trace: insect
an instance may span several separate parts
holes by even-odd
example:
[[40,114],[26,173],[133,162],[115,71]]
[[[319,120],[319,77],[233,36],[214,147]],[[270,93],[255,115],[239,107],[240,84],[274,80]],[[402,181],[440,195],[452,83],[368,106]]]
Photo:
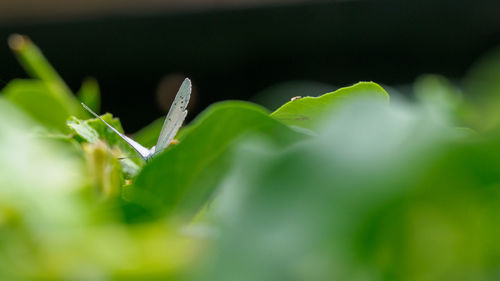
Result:
[[187,111],[186,109],[190,98],[192,87],[191,82],[187,77],[181,85],[172,104],[166,117],[156,145],[149,149],[145,147],[123,134],[103,120],[103,119],[82,102],[82,106],[93,115],[98,118],[134,149],[135,149],[144,160],[148,160],[160,153],[169,145],[182,125],[187,115]]

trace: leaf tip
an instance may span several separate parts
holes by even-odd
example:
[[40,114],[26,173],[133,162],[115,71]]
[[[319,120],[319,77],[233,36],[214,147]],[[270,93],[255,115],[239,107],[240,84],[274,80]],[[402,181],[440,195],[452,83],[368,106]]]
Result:
[[8,44],[11,50],[17,52],[25,48],[28,43],[29,43],[30,39],[26,36],[18,34],[13,34],[9,36],[8,40]]

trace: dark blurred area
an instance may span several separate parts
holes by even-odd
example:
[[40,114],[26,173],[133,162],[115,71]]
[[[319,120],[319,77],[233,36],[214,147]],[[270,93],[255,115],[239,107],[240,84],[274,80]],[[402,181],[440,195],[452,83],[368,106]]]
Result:
[[84,77],[91,76],[98,80],[102,95],[102,111],[109,111],[120,117],[126,131],[133,132],[164,114],[167,107],[156,92],[172,88],[169,82],[176,83],[184,76],[192,78],[197,94],[195,108],[191,109],[190,118],[213,102],[228,99],[248,99],[278,83],[297,80],[310,81],[327,85],[344,86],[362,80],[394,85],[410,83],[421,73],[440,73],[453,79],[462,77],[473,62],[486,52],[500,45],[500,0],[481,0],[477,1],[304,1],[283,2],[247,1],[241,5],[220,3],[212,5],[204,2],[199,6],[190,2],[190,8],[183,7],[182,1],[172,1],[172,9],[164,2],[159,9],[142,10],[129,4],[127,12],[113,13],[113,5],[100,13],[98,8],[86,10],[87,14],[56,13],[37,18],[36,9],[25,9],[29,12],[23,18],[22,9],[5,10],[0,23],[0,37],[5,41],[0,46],[0,80],[2,87],[12,78],[27,77],[7,46],[7,37],[14,32],[28,35],[40,48],[73,90],[78,90]]

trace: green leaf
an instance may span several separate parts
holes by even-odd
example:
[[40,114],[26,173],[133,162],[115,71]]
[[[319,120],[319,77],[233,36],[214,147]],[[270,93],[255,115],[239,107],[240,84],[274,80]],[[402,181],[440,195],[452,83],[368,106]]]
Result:
[[465,96],[469,110],[467,118],[469,124],[479,131],[484,132],[498,130],[500,129],[500,99],[500,47],[489,52],[477,61],[476,61],[468,72],[464,80],[464,87],[467,94]]
[[347,101],[357,98],[363,98],[380,99],[389,101],[389,96],[385,90],[377,84],[372,82],[361,82],[352,86],[339,89],[337,91],[325,94],[319,97],[306,97],[293,100],[285,104],[270,115],[288,125],[300,127],[308,129],[314,129],[323,121],[325,117],[331,114],[332,110],[336,109]]
[[9,46],[16,56],[19,62],[28,74],[33,77],[49,83],[59,84],[66,92],[71,92],[62,79],[45,57],[37,46],[26,36],[14,34],[9,37]]
[[75,113],[66,103],[55,95],[52,87],[48,84],[46,82],[34,80],[13,80],[2,90],[2,94],[9,100],[25,111],[29,115],[44,125],[50,128],[62,131],[68,131],[65,122],[67,118]]
[[[102,186],[103,190],[117,190],[116,185],[122,183],[115,178],[120,178],[122,174],[117,174],[116,168],[118,163],[118,158],[125,158],[120,160],[119,163],[122,172],[125,178],[132,178],[137,174],[140,168],[141,161],[136,152],[114,132],[105,125],[102,121],[97,118],[86,120],[81,120],[75,117],[71,117],[67,122],[67,126],[73,131],[73,138],[82,143],[87,159],[88,164],[93,175],[93,182],[97,185]],[[108,113],[101,116],[106,122],[116,128],[118,131],[123,132],[119,118],[114,118]],[[106,178],[106,173],[111,173],[112,170],[114,174]],[[85,145],[85,143],[96,144],[93,146]],[[100,140],[108,144],[103,146]],[[136,158],[130,159],[124,157],[134,157]],[[94,174],[99,174],[98,178]],[[107,159],[111,157],[115,159]]]
[[[121,138],[114,132],[103,123],[100,119],[96,118],[85,120],[81,120],[75,117],[70,117],[66,124],[72,129],[81,137],[88,142],[95,142],[99,138],[105,140],[108,144],[113,145],[117,144]],[[114,118],[110,113],[106,113],[108,114],[101,115],[101,118],[120,132],[123,133],[123,130],[120,122],[118,118]]]
[[461,91],[448,80],[444,77],[439,75],[434,75],[426,74],[428,75],[423,75],[417,78],[413,86],[415,97],[426,110],[429,115],[434,116],[440,116],[458,124],[464,113],[464,106]]
[[[135,150],[131,147],[119,136],[102,122],[100,119],[96,118],[85,120],[81,120],[75,117],[70,117],[67,122],[67,126],[71,129],[74,134],[74,137],[81,142],[89,142],[93,143],[100,139],[105,141],[110,147],[118,147],[123,154],[119,154],[124,157],[134,157],[138,156]],[[120,132],[124,133],[120,122],[118,118],[114,118],[110,113],[101,115],[101,118]]]
[[175,211],[177,215],[191,215],[198,210],[212,193],[221,177],[225,173],[231,162],[230,148],[239,137],[252,133],[262,135],[274,143],[285,146],[304,138],[304,135],[295,131],[278,121],[269,117],[268,113],[263,108],[249,103],[232,101],[220,103],[212,106],[200,115],[185,131],[182,135],[179,144],[171,146],[163,153],[155,158],[144,167],[137,177],[133,187],[128,190],[126,198],[158,215],[163,214],[171,214]]
[[[152,224],[129,227],[119,217],[111,199],[120,194],[116,184],[117,177],[116,160],[105,154],[110,150],[100,151],[99,147],[91,148],[89,164],[95,168],[88,173],[82,158],[66,143],[33,134],[33,128],[41,127],[16,106],[4,98],[0,97],[0,248],[2,259],[0,266],[0,280],[63,280],[67,279],[94,280],[169,280],[176,272],[186,269],[201,251],[194,239],[183,237],[175,226],[166,226],[162,220]],[[102,185],[97,196],[87,196],[94,191],[89,184]]]
[[78,101],[64,82],[40,51],[27,37],[15,34],[9,38],[9,45],[16,55],[20,63],[25,69],[35,80],[13,80],[1,91],[5,96],[42,124],[49,128],[58,130],[62,132],[67,132],[66,120],[72,115],[81,118],[87,118],[89,115],[83,110]]
[[[81,107],[78,101],[64,81],[44,56],[40,50],[28,37],[19,34],[15,34],[9,37],[9,45],[17,57],[19,62],[30,76],[45,82],[50,90],[49,92],[52,97],[62,103],[71,114],[81,118],[88,117],[88,114]],[[66,119],[60,121],[64,124]]]
[[122,168],[117,158],[113,154],[107,145],[102,140],[90,143],[84,143],[83,148],[86,157],[88,170],[89,170],[89,179],[93,188],[101,199],[108,199],[118,197],[120,191],[120,187],[122,183]]
[[[22,220],[17,223],[22,223],[24,233],[28,230],[36,232],[48,226],[55,225],[71,225],[81,219],[80,205],[74,194],[86,184],[85,170],[80,157],[75,154],[70,144],[46,138],[42,138],[33,133],[33,127],[38,126],[35,122],[10,102],[0,97],[0,202],[0,208],[7,206],[18,212]],[[9,227],[5,228],[2,211],[0,211],[0,228],[2,228],[2,235],[10,233]],[[1,242],[0,247],[10,244]],[[7,247],[15,248],[16,244]],[[2,248],[3,253],[9,252]],[[21,225],[16,225],[11,226],[14,228]]]
[[207,271],[200,273],[195,280],[260,280],[495,280],[500,262],[498,241],[500,201],[499,141],[488,143],[477,141],[466,143],[449,135],[455,128],[438,123],[423,110],[403,104],[365,104],[361,101],[344,107],[333,115],[318,132],[318,136],[305,143],[280,152],[264,143],[253,142],[239,147],[233,164],[208,211],[218,228],[214,250],[209,256]]
[[94,111],[98,113],[99,112],[100,112],[101,103],[100,98],[100,93],[99,86],[97,82],[94,78],[86,78],[83,83],[81,87],[77,94],[78,99],[85,104]]
[[427,75],[422,75],[416,79],[413,86],[416,97],[421,101],[425,103],[431,103],[441,108],[445,111],[452,110],[458,106],[462,102],[462,98],[460,90],[452,84],[449,80],[442,76],[430,74],[425,74]]
[[70,118],[67,122],[67,124],[76,134],[81,139],[86,142],[90,142],[92,143],[98,141],[99,137],[99,135],[96,130],[89,125],[87,121],[83,121],[75,117],[70,117]]

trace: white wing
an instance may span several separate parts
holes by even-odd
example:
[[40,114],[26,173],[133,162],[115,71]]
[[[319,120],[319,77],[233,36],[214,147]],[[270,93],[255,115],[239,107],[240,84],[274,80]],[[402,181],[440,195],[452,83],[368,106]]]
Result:
[[117,130],[106,122],[98,115],[83,103],[81,103],[83,107],[96,117],[98,118],[111,129],[117,134],[126,142],[139,153],[141,157],[145,160],[151,156],[152,152],[152,151],[144,147],[130,138],[124,135]]
[[187,115],[187,111],[186,109],[190,98],[192,87],[191,82],[187,77],[181,85],[173,102],[167,115],[155,148],[155,154],[159,153],[165,149],[170,143],[173,139],[177,133]]

